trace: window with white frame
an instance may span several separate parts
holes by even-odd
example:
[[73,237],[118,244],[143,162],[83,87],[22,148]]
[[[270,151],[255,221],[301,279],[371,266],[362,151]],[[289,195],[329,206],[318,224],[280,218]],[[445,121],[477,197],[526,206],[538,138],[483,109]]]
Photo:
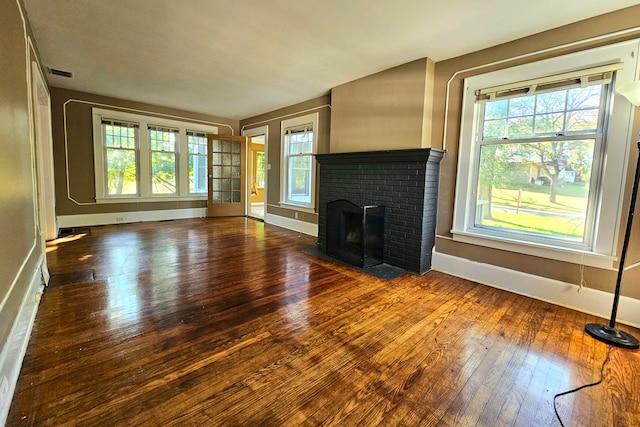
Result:
[[102,135],[104,142],[103,150],[106,166],[105,172],[106,176],[106,193],[111,196],[121,196],[136,195],[138,191],[137,154],[138,146],[139,124],[121,121],[102,119]]
[[620,165],[627,164],[630,104],[621,99],[614,99],[614,86],[634,78],[635,59],[631,52],[637,51],[637,42],[601,48],[490,73],[466,79],[453,233],[455,240],[546,257],[595,265],[610,266],[614,253],[623,178]]
[[193,131],[187,131],[187,140],[189,159],[189,193],[207,193],[207,137],[205,133]]
[[179,129],[174,129],[148,125],[151,156],[152,194],[175,194],[177,190],[176,185],[176,156],[176,151],[178,144],[178,137]]
[[282,169],[281,173],[282,179],[282,204],[311,209],[315,208],[315,160],[313,155],[316,154],[318,113],[316,113],[282,121]]
[[181,200],[205,200],[207,193],[207,134],[217,134],[218,130],[217,126],[181,121],[101,108],[93,108],[95,184],[96,190],[96,202],[101,203],[112,203]]

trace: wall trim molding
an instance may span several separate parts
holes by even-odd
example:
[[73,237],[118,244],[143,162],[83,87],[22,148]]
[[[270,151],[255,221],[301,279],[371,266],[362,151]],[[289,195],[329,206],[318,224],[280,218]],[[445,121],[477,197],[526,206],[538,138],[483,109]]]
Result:
[[266,224],[274,225],[294,231],[312,236],[317,237],[318,233],[318,224],[310,223],[273,214],[266,213],[264,220]]
[[6,341],[0,352],[0,425],[4,425],[8,415],[12,399],[18,379],[38,308],[41,294],[44,288],[40,266],[44,263],[45,254],[41,254],[39,261],[31,276],[29,287],[23,298],[19,309]]
[[[473,281],[493,287],[579,311],[606,319],[608,325],[613,301],[613,294],[599,290],[583,287],[582,292],[577,285],[538,276],[489,264],[481,263],[433,251],[432,266],[434,270]],[[636,327],[640,327],[640,300],[621,296],[616,322]]]
[[65,215],[58,216],[57,219],[59,228],[63,228],[130,223],[139,222],[161,221],[166,220],[196,218],[207,217],[207,208],[190,208],[188,209],[176,209],[164,210],[142,211],[103,213],[91,214]]

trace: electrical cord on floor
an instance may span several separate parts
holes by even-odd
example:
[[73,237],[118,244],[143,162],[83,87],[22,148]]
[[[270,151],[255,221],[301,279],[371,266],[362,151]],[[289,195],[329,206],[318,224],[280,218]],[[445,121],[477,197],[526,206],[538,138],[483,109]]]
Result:
[[597,382],[586,384],[570,390],[556,394],[553,399],[553,403],[555,414],[561,426],[565,427],[558,412],[556,404],[556,399],[559,397],[577,392],[585,388],[592,387],[601,384],[604,378],[604,370],[606,366],[610,359],[610,355],[613,347],[608,345],[607,353],[600,370],[600,378]]

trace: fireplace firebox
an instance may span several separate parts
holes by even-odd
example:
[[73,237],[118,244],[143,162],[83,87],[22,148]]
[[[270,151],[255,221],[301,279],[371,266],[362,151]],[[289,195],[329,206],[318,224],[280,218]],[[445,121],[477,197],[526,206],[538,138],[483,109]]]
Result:
[[327,245],[326,250],[327,254],[353,265],[364,268],[383,263],[384,214],[384,206],[368,206],[360,207],[349,201],[340,199],[327,203],[327,232],[326,239]]

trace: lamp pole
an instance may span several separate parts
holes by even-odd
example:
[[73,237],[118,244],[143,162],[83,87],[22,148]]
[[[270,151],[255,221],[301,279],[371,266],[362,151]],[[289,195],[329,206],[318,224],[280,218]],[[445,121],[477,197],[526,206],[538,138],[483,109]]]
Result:
[[594,323],[585,325],[585,331],[593,337],[605,343],[620,347],[631,349],[636,349],[640,347],[639,341],[632,335],[615,327],[618,307],[624,270],[624,266],[630,238],[638,190],[638,184],[640,180],[640,141],[638,141],[638,158],[628,216],[626,229],[619,266],[611,316],[609,326]]

